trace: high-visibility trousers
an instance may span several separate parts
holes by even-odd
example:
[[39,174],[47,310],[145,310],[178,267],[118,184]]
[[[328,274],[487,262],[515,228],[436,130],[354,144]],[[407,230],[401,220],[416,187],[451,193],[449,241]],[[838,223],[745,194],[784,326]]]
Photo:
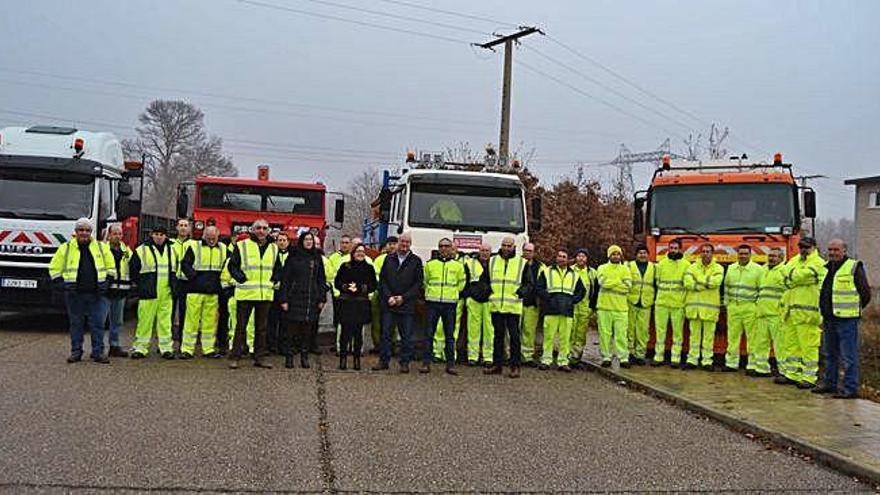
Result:
[[186,309],[181,347],[181,352],[194,354],[195,346],[200,334],[202,355],[215,353],[215,343],[217,330],[219,295],[215,294],[194,294],[186,295]]
[[[655,305],[654,314],[655,329],[656,335],[654,362],[663,362],[665,350],[671,350],[671,362],[675,364],[680,363],[682,348],[684,320],[684,308],[672,308],[660,305]],[[671,349],[667,349],[665,345],[667,336],[667,328],[671,321],[672,328],[672,340]]]
[[748,356],[748,369],[759,373],[766,374],[771,372],[769,360],[771,347],[773,345],[778,364],[781,361],[780,356],[780,348],[778,341],[781,324],[779,317],[769,316],[756,318],[755,329],[748,338],[749,353]]
[[572,326],[570,348],[569,359],[571,363],[576,363],[581,361],[586,343],[587,334],[591,316],[593,312],[589,305],[589,301],[584,300],[574,306],[574,314]]
[[[440,360],[445,360],[445,338],[443,330],[443,324],[442,319],[439,319],[436,330],[435,329],[433,348],[433,357]],[[456,345],[458,341],[464,305],[464,300],[459,299],[456,305],[454,332],[454,340]],[[457,353],[457,345],[454,346]]]
[[712,366],[713,362],[714,346],[714,340],[717,322],[713,321],[696,319],[689,319],[689,349],[687,357],[687,363],[696,366]]
[[809,324],[787,324],[785,328],[786,357],[785,376],[793,381],[815,384],[817,380],[818,368],[819,347],[821,342],[821,327]]
[[[747,309],[738,308],[734,310],[728,309],[727,316],[727,344],[725,364],[727,368],[738,368],[740,360],[741,335],[745,334],[747,342],[747,355],[751,355],[751,350],[756,320],[756,311],[754,307]],[[750,360],[749,369],[752,369]]]
[[[229,339],[230,345],[234,340],[237,329],[237,306],[235,297],[230,297],[228,302],[229,322]],[[255,321],[255,311],[252,311],[246,329],[246,344],[252,353],[254,349]]]
[[540,316],[540,310],[538,306],[524,306],[521,319],[521,345],[522,361],[529,361],[533,360],[536,341],[537,330]]
[[639,359],[644,359],[646,354],[649,331],[651,311],[651,307],[640,307],[630,304],[629,309],[628,346],[630,354]]
[[628,317],[628,311],[613,311],[601,309],[597,311],[599,332],[600,352],[603,361],[610,361],[615,353],[621,362],[628,360],[629,356],[627,337]]
[[541,363],[547,365],[552,365],[554,360],[553,356],[554,344],[554,339],[558,339],[558,350],[557,361],[560,366],[569,364],[568,357],[570,353],[571,333],[574,317],[559,315],[546,315],[544,318],[543,338]]
[[483,361],[487,363],[493,359],[494,329],[491,319],[490,303],[481,303],[469,298],[466,300],[467,316],[467,337],[468,359],[469,363],[476,363],[480,358],[480,352],[482,348]]
[[173,300],[170,287],[166,284],[157,286],[157,297],[153,299],[140,299],[138,303],[138,320],[132,349],[134,353],[149,354],[154,328],[157,336],[159,352],[173,352],[172,329]]

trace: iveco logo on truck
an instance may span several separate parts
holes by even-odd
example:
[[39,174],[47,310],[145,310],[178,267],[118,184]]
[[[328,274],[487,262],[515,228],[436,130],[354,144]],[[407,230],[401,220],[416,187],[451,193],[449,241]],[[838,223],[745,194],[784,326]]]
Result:
[[18,245],[0,244],[0,253],[28,254],[32,254],[36,255],[43,254],[43,249],[41,246],[33,245]]

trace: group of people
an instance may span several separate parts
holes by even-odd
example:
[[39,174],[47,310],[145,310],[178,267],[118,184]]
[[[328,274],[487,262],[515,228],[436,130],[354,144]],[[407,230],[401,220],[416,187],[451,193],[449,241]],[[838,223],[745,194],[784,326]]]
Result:
[[[452,239],[442,238],[428,261],[411,252],[411,236],[390,237],[374,260],[360,239],[342,236],[338,250],[326,255],[312,232],[271,234],[266,220],[256,220],[247,234],[228,244],[220,242],[217,226],[207,225],[200,240],[190,239],[189,221],[180,219],[174,240],[160,226],[153,229],[148,240],[132,251],[121,240],[121,227],[111,224],[105,241],[95,240],[89,219],[76,222],[75,237],[58,249],[50,265],[50,276],[64,292],[70,321],[72,348],[69,363],[82,360],[84,326],[90,325],[93,361],[107,363],[110,357],[146,358],[155,332],[162,358],[192,359],[199,341],[203,357],[229,357],[232,370],[250,353],[255,367],[270,368],[269,350],[285,355],[285,366],[292,369],[297,353],[302,367],[309,368],[309,352],[315,352],[318,321],[330,294],[340,369],[361,369],[364,327],[368,326],[379,357],[373,371],[389,370],[396,331],[400,372],[409,373],[411,362],[421,363],[418,372],[429,373],[433,362],[445,363],[445,372],[455,375],[458,360],[486,367],[485,374],[502,374],[505,363],[512,379],[520,376],[522,366],[569,371],[582,366],[588,328],[595,313],[602,366],[650,365],[735,372],[740,368],[741,349],[745,347],[747,375],[776,378],[776,382],[842,397],[855,397],[858,386],[858,320],[871,297],[863,265],[847,256],[845,243],[836,239],[828,245],[829,262],[822,260],[812,237],[799,240],[799,254],[787,261],[779,248],[769,250],[766,265],[755,263],[750,245],[738,246],[737,262],[725,268],[716,261],[712,243],[701,245],[699,260],[686,260],[679,240],[671,240],[659,262],[652,262],[646,245],[636,247],[635,259],[627,261],[620,246],[609,246],[605,263],[593,269],[587,249],[558,249],[551,263],[538,261],[533,244],[525,244],[518,254],[513,237],[503,239],[497,252],[484,244],[474,256],[459,254]],[[131,291],[138,297],[137,324],[132,350],[126,353],[119,341],[126,298]],[[713,360],[717,324],[723,308],[726,312],[726,352],[718,366]],[[817,386],[820,345],[825,358],[824,380]],[[460,325],[466,325],[465,351],[458,355]],[[103,354],[104,326],[109,327],[109,353]],[[655,331],[653,357],[648,347],[652,321]],[[838,368],[843,365],[843,387],[838,389]],[[689,331],[688,347],[684,348],[685,320]],[[536,347],[538,333],[543,335],[540,353]],[[771,370],[771,350],[777,365]]]

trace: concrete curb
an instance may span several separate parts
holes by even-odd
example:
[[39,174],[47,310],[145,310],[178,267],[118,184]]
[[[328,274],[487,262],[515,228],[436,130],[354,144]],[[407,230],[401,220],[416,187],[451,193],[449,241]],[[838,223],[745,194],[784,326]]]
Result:
[[675,393],[663,390],[641,381],[623,375],[609,368],[602,368],[598,363],[586,362],[588,368],[604,378],[617,382],[624,381],[626,387],[657,398],[674,405],[710,418],[738,432],[750,433],[767,440],[781,447],[790,448],[798,452],[811,457],[818,463],[868,482],[880,487],[880,471],[836,452],[811,444],[800,438],[769,429],[733,415],[688,399]]

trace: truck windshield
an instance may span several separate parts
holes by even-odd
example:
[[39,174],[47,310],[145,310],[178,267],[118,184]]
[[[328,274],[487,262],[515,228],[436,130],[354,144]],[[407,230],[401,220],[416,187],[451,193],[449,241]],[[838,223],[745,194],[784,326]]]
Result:
[[463,230],[499,231],[518,233],[525,231],[522,192],[521,188],[476,186],[465,185],[423,184],[413,183],[410,203],[409,224],[415,227],[436,227]]
[[663,186],[654,188],[651,195],[649,219],[650,227],[672,232],[720,233],[725,232],[778,232],[782,226],[796,226],[794,189],[790,184],[715,184]]
[[70,220],[91,216],[93,206],[95,177],[83,174],[21,169],[0,169],[0,217],[31,219],[47,219]]
[[278,188],[243,186],[219,184],[201,184],[199,198],[199,207],[207,209],[241,210],[246,211],[259,211],[305,215],[314,215],[319,216],[323,214],[324,195],[322,191]]

